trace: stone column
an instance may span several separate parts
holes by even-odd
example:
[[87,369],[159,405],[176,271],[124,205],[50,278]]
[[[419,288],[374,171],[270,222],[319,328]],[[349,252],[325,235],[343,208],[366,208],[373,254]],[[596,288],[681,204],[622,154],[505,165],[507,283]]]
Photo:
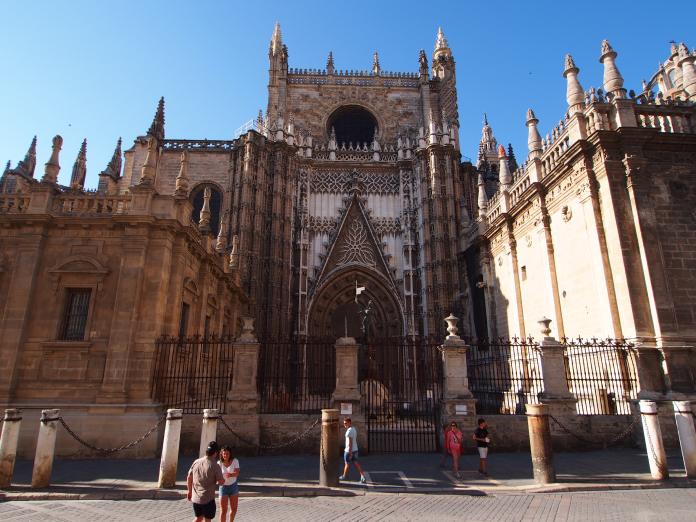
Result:
[[544,391],[540,397],[547,407],[548,413],[555,416],[566,415],[575,415],[576,398],[570,393],[567,380],[564,353],[565,346],[549,335],[551,331],[549,326],[551,320],[544,317],[538,321],[542,337],[540,342],[541,356],[541,366],[544,385]]
[[335,345],[336,357],[335,363],[336,367],[336,384],[332,399],[334,406],[340,410],[342,404],[351,404],[352,411],[349,415],[357,415],[359,411],[361,397],[358,382],[358,353],[359,347],[355,339],[351,337],[342,337],[337,340]]
[[548,414],[548,407],[544,404],[526,404],[531,456],[533,467],[533,472],[535,481],[540,484],[548,484],[556,481],[556,476],[553,461],[553,457],[550,428]]
[[50,486],[50,481],[55,451],[55,447],[56,435],[60,410],[56,409],[51,409],[47,410],[42,410],[40,424],[32,475],[31,488],[44,488]]
[[338,423],[339,417],[339,409],[323,409],[322,413],[320,457],[320,473],[319,484],[323,487],[338,487],[339,462],[338,458],[339,452],[339,427]]
[[673,401],[674,415],[679,437],[680,445],[686,472],[688,478],[696,478],[696,430],[694,427],[694,420],[692,407],[690,401]]
[[258,405],[259,401],[257,387],[257,376],[260,345],[254,334],[254,319],[250,317],[241,317],[242,325],[242,334],[235,340],[234,349],[233,375],[230,389],[227,394],[226,406],[227,410],[225,417],[226,422],[239,428],[240,435],[257,445],[260,440],[260,431],[258,411]]
[[180,437],[183,409],[168,409],[161,458],[158,486],[159,488],[174,487],[176,482],[176,477],[178,461]]
[[6,409],[5,414],[3,419],[2,432],[0,436],[0,488],[5,488],[10,486],[16,457],[17,446],[21,422],[21,411],[17,409]]
[[219,411],[217,408],[203,409],[203,417],[199,450],[199,457],[204,457],[209,442],[217,440],[217,428],[219,416]]
[[469,346],[459,337],[457,325],[458,318],[451,314],[445,320],[448,334],[442,346],[443,372],[444,377],[443,388],[443,402],[444,406],[443,421],[448,424],[453,421],[457,422],[461,430],[465,433],[472,433],[476,425],[475,418],[476,414],[475,401],[468,387],[467,353]]
[[665,480],[669,478],[669,473],[666,455],[659,423],[658,411],[657,404],[653,401],[642,400],[639,401],[643,431],[645,439],[646,450],[648,457],[652,477],[659,480]]

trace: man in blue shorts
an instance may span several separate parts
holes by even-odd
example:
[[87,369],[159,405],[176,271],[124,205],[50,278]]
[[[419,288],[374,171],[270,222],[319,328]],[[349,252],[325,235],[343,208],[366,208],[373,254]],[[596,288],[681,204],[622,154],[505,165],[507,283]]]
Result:
[[346,429],[345,436],[344,463],[344,468],[343,473],[339,478],[339,480],[347,480],[350,464],[353,463],[360,474],[360,483],[366,483],[364,473],[358,460],[358,453],[357,432],[356,428],[352,427],[352,423],[350,418],[346,418],[343,422]]

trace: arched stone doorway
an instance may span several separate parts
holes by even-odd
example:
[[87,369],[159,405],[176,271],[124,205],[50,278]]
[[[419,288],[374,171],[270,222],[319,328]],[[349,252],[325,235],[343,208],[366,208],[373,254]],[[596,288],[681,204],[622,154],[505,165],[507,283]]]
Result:
[[[350,266],[330,275],[315,292],[309,308],[307,331],[310,336],[343,337],[347,333],[349,337],[362,338],[362,319],[359,311],[366,306],[369,300],[372,300],[370,324],[370,337],[375,338],[395,337],[403,335],[404,325],[402,307],[395,293],[389,288],[382,275],[373,270],[357,266]],[[359,298],[360,305],[355,303],[355,293],[356,283],[365,288]]]

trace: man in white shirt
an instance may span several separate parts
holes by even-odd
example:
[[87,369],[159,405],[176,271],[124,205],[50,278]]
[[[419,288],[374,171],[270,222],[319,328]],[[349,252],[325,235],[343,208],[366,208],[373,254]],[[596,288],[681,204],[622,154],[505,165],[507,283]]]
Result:
[[357,432],[356,428],[352,427],[352,423],[350,418],[346,418],[343,422],[346,429],[345,436],[344,463],[344,468],[343,473],[339,478],[339,480],[347,480],[350,464],[353,463],[360,474],[360,483],[366,483],[364,473],[358,460],[358,453]]

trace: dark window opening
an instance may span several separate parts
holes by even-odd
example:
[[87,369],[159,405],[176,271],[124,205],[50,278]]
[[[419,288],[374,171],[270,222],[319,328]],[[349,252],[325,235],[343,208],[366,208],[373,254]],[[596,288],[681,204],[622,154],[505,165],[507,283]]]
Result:
[[377,122],[374,116],[367,110],[359,106],[350,105],[338,108],[329,118],[327,132],[330,135],[332,127],[335,131],[336,135],[336,140],[339,146],[353,144],[353,146],[367,144],[369,148],[373,140],[377,126]]
[[77,288],[68,288],[66,291],[66,297],[65,306],[59,339],[69,341],[79,341],[84,340],[91,293],[91,289]]
[[188,321],[190,309],[190,305],[184,302],[182,305],[180,321],[179,328],[179,337],[185,337],[187,333]]
[[[210,211],[210,228],[213,236],[217,236],[219,230],[221,203],[221,193],[215,188],[211,186]],[[192,219],[194,223],[198,224],[200,219],[200,213],[203,205],[205,185],[200,185],[192,194],[191,198],[193,206]]]

